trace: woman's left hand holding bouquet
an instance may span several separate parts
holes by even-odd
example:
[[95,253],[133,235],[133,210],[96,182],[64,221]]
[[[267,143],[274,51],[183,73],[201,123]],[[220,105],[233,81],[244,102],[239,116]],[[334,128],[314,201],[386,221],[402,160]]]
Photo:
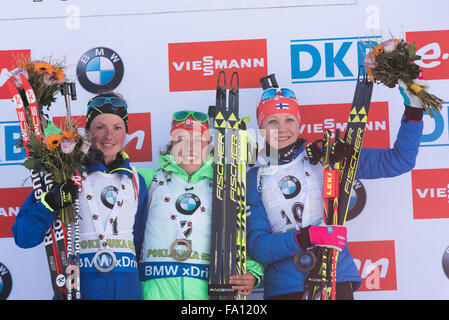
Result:
[[50,206],[53,211],[58,211],[64,207],[71,206],[74,202],[77,196],[78,191],[78,187],[76,185],[73,180],[69,179],[61,183],[55,183],[53,186],[45,196],[44,201]]

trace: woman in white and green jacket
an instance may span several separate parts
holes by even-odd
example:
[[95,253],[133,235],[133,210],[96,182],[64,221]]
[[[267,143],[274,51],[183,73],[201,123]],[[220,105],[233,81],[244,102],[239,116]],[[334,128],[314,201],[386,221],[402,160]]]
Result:
[[[173,116],[170,138],[171,142],[167,149],[158,159],[159,169],[138,169],[144,177],[149,188],[149,211],[146,225],[139,269],[143,288],[143,298],[150,300],[208,300],[208,276],[210,257],[210,244],[212,201],[213,158],[210,152],[210,140],[207,115],[201,112],[187,111],[178,111]],[[248,258],[247,263],[247,275],[231,275],[230,282],[241,295],[248,296],[259,282],[263,272],[262,266]]]

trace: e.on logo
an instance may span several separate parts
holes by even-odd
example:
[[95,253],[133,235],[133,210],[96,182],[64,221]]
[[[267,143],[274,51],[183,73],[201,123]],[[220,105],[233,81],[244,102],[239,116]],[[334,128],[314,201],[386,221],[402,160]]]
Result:
[[[129,156],[131,162],[148,162],[152,161],[152,150],[151,127],[151,113],[128,113],[129,121],[128,135],[125,144],[124,150]],[[84,128],[85,124],[85,116],[76,116],[72,119],[80,128]],[[60,127],[66,117],[54,117],[53,120],[56,125]]]
[[16,219],[16,217],[19,212],[20,208],[25,200],[29,195],[33,189],[32,187],[23,187],[19,188],[4,188],[0,189],[0,238],[13,237],[11,229]]
[[[301,106],[301,113],[302,123],[300,127],[300,136],[310,142],[315,141],[319,139],[323,139],[324,131],[329,130],[334,133],[338,128],[340,131],[340,136],[343,137],[345,132],[349,115],[351,104],[347,104],[306,105]],[[388,102],[372,102],[370,106],[363,143],[363,147],[380,148],[390,148],[390,142],[388,107]]]
[[170,92],[177,91],[210,90],[216,89],[218,73],[223,69],[226,73],[228,87],[232,72],[239,72],[239,88],[260,88],[259,79],[267,75],[267,43],[266,39],[251,39],[249,40],[239,40],[206,42],[172,43],[168,43],[169,71],[169,88]]
[[395,244],[393,240],[386,240],[382,241],[374,241],[348,242],[348,248],[353,257],[362,279],[362,283],[359,291],[374,291],[397,290],[397,288],[395,254]]
[[[6,68],[11,71],[12,70],[16,68],[17,60],[17,59],[28,58],[29,58],[30,54],[31,54],[29,49],[25,50],[0,50],[0,71],[4,68]],[[7,86],[2,86],[4,87],[0,87],[0,99],[11,99],[11,97],[8,88],[7,90]]]
[[416,42],[417,51],[416,53],[421,56],[421,60],[416,62],[422,71],[422,75],[426,80],[449,79],[449,30],[438,30],[436,31],[428,31],[406,32],[406,37],[407,43],[411,43]]
[[411,175],[412,179],[413,201],[413,213],[414,219],[426,219],[449,218],[449,169],[423,169],[419,170],[412,170]]

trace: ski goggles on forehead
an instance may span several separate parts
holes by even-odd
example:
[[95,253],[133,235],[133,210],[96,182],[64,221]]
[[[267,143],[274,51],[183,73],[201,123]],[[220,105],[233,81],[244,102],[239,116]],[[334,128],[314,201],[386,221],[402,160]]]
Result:
[[187,119],[190,115],[195,121],[202,122],[206,122],[209,120],[209,116],[206,114],[202,112],[194,111],[178,111],[173,114],[173,120],[178,121],[183,121]]
[[118,97],[95,97],[90,100],[88,106],[88,112],[92,107],[96,108],[100,108],[108,104],[111,106],[119,108],[122,107],[126,109],[127,109],[127,107],[126,102],[122,99]]
[[271,98],[274,98],[278,93],[283,94],[281,95],[288,98],[292,98],[296,100],[296,96],[293,90],[286,88],[271,88],[264,91],[261,96],[260,101]]

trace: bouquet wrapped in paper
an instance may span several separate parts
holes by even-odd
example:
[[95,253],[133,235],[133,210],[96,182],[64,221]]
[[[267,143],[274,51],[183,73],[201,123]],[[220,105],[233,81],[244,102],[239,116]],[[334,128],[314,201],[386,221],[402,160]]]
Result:
[[390,88],[402,83],[406,85],[409,90],[421,100],[423,108],[427,111],[430,116],[433,117],[433,111],[440,112],[442,106],[443,100],[428,92],[424,86],[420,84],[419,78],[421,71],[418,66],[413,62],[422,59],[416,53],[416,43],[408,44],[403,40],[391,39],[371,46],[371,50],[364,59],[364,64],[367,68],[367,72],[372,82],[381,83]]

